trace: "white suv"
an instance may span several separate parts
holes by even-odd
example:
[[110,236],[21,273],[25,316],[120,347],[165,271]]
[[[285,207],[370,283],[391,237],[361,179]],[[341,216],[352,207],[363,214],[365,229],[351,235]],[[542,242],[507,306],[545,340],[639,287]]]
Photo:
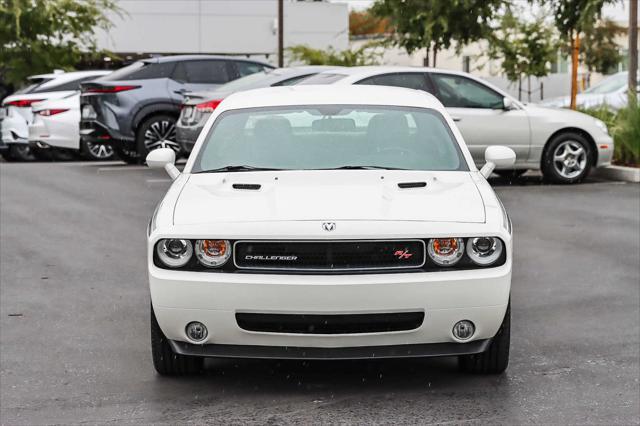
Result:
[[486,179],[495,166],[508,167],[516,160],[512,149],[494,146],[486,150],[487,163],[479,172],[449,114],[435,97],[424,92],[395,88],[362,86],[332,87],[295,86],[247,91],[230,95],[216,109],[202,131],[182,173],[174,165],[175,153],[167,148],[152,151],[146,158],[150,168],[164,168],[175,181],[154,212],[148,228],[148,267],[151,301],[151,342],[154,366],[161,375],[200,372],[203,357],[328,359],[442,356],[458,356],[463,371],[499,374],[506,369],[509,356],[512,253],[511,221]]
[[31,84],[8,97],[3,100],[0,110],[1,126],[1,145],[4,145],[3,156],[10,161],[28,161],[33,159],[33,154],[29,148],[28,141],[28,126],[33,120],[32,105],[45,100],[62,98],[71,95],[79,90],[79,84],[110,73],[110,71],[99,70],[95,71],[62,72],[32,76],[28,79]]

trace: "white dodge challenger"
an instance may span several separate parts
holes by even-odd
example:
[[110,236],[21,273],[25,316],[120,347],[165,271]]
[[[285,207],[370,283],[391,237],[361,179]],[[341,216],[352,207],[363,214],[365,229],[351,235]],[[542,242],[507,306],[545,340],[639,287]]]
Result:
[[172,149],[153,150],[146,159],[151,168],[164,168],[174,180],[155,212],[148,227],[148,267],[151,298],[151,340],[153,363],[159,374],[168,375],[200,372],[205,357],[339,359],[457,356],[464,372],[501,373],[507,368],[509,355],[512,254],[511,224],[502,204],[486,180],[493,168],[513,165],[516,156],[510,148],[489,146],[484,167],[478,171],[458,129],[440,102],[428,93],[400,88],[365,86],[293,86],[234,93],[218,106],[203,130],[182,173],[175,167]]

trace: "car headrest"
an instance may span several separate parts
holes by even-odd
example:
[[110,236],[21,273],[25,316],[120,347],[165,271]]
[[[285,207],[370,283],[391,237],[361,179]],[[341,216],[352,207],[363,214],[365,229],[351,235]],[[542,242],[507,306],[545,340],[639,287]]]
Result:
[[254,134],[256,137],[269,139],[278,138],[287,138],[291,136],[292,132],[290,121],[285,118],[277,116],[267,118],[263,118],[257,121],[254,128]]

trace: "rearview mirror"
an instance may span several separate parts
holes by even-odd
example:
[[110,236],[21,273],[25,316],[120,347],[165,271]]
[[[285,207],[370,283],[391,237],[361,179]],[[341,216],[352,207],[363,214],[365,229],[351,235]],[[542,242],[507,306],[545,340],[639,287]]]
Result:
[[180,174],[180,172],[174,164],[175,162],[175,152],[170,148],[159,148],[149,152],[146,158],[146,162],[149,168],[156,169],[165,169],[165,170],[174,181]]
[[508,111],[514,108],[514,104],[512,99],[508,97],[504,97],[503,100],[503,109]]
[[505,146],[499,146],[497,145],[488,147],[485,151],[485,164],[479,172],[486,178],[489,177],[495,168],[507,168],[513,165],[516,159],[516,154],[512,149]]

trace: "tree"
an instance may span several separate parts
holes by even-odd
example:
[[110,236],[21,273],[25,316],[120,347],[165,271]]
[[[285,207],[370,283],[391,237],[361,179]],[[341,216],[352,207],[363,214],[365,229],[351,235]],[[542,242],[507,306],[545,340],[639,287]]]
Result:
[[629,9],[629,28],[628,32],[629,38],[629,76],[628,80],[629,92],[629,109],[634,108],[638,109],[637,99],[638,65],[638,0],[630,0]]
[[586,65],[589,71],[595,71],[600,73],[607,74],[615,70],[622,58],[616,39],[617,36],[624,33],[625,29],[609,19],[603,19],[594,26],[585,31],[580,47],[580,51],[583,63]]
[[553,28],[548,25],[542,17],[534,20],[523,20],[518,17],[521,13],[508,10],[501,19],[499,27],[489,40],[489,58],[501,60],[501,67],[503,72],[509,80],[521,82],[522,77],[542,77],[547,75],[549,71],[548,64],[555,59],[558,45]]
[[23,81],[26,76],[39,73],[50,72],[55,68],[72,69],[84,55],[94,53],[96,49],[94,37],[94,32],[97,27],[107,28],[111,25],[105,13],[109,11],[120,12],[114,0],[0,0],[0,72],[3,80],[11,84],[17,84]]
[[577,78],[578,58],[579,58],[581,34],[585,31],[591,29],[600,17],[602,9],[605,4],[614,2],[616,0],[543,0],[547,3],[550,4],[552,8],[556,26],[565,40],[570,43],[572,55],[571,94],[571,109],[576,109],[576,99],[578,83]]
[[382,52],[376,51],[376,44],[369,43],[357,49],[350,49],[342,51],[337,51],[330,47],[326,50],[316,49],[303,45],[294,46],[287,49],[289,51],[292,61],[300,61],[310,65],[356,66],[371,65],[377,65]]
[[455,42],[458,48],[477,40],[484,38],[492,32],[491,24],[498,12],[509,5],[509,0],[381,0],[376,0],[371,9],[372,13],[377,16],[388,19],[394,32],[389,37],[390,42],[403,48],[410,54],[419,49],[426,48],[427,54],[424,65],[428,65],[429,50],[432,52],[433,66],[436,66],[437,51],[448,48]]
[[371,14],[368,10],[364,11],[351,11],[349,14],[349,32],[350,36],[377,35],[383,34],[389,31],[388,25],[389,27],[388,19],[380,18]]

